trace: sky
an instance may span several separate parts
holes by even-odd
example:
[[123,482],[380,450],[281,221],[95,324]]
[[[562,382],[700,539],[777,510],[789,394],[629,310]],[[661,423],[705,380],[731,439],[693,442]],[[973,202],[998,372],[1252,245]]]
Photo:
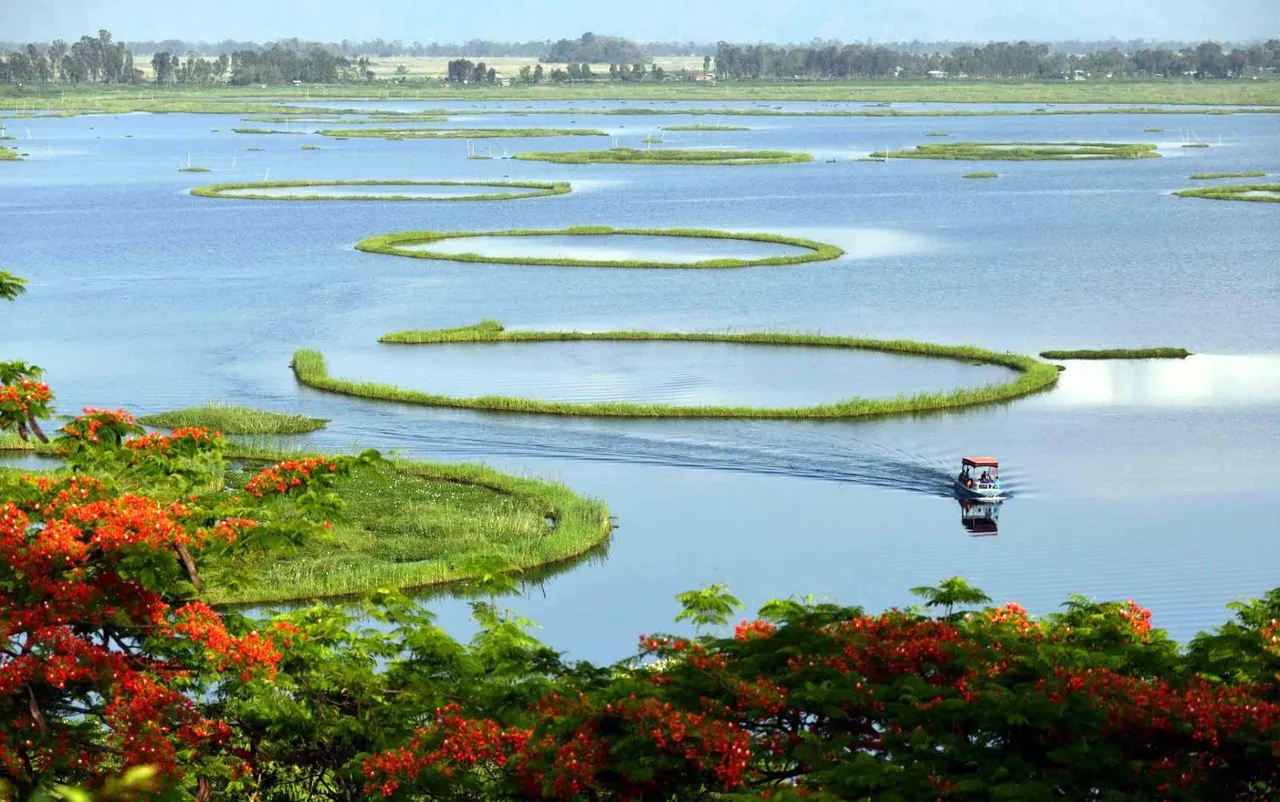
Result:
[[139,0],[0,0],[0,41],[72,39],[105,27],[121,40],[266,40],[287,37],[326,41],[380,39],[424,42],[460,42],[468,39],[523,40],[574,38],[586,31],[648,41],[804,42],[816,37],[846,41],[950,40],[954,41],[1107,39],[1201,40],[1206,39],[1245,41],[1280,38],[1280,0],[921,0],[643,0],[616,4],[599,0],[483,0],[478,4],[420,0],[219,0],[210,3]]

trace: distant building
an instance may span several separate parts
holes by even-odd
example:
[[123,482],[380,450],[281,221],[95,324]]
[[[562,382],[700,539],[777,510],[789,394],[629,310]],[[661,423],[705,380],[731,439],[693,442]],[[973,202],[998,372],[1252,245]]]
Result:
[[692,76],[692,80],[698,82],[714,82],[716,76],[712,73],[694,73]]

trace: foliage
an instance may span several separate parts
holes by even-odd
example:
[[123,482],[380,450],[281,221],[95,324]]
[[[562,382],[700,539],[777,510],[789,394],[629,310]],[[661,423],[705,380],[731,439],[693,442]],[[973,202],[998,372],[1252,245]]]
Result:
[[1192,355],[1187,349],[1168,347],[1159,347],[1155,348],[1127,349],[1075,350],[1050,350],[1039,353],[1042,358],[1063,360],[1068,359],[1136,359],[1169,358],[1180,359]]
[[[53,394],[49,384],[39,381],[43,372],[40,367],[19,361],[0,362],[0,435],[13,430],[24,443],[33,437],[42,442],[49,442],[39,424],[39,420],[50,418],[53,413]],[[0,269],[0,301],[13,301],[26,291],[26,280]]]
[[871,157],[955,160],[1079,160],[1159,158],[1155,144],[1070,142],[1052,143],[1013,142],[994,142],[988,143],[960,142],[919,145],[910,150],[871,153]]
[[1226,185],[1194,188],[1179,191],[1173,194],[1182,197],[1190,197],[1220,200],[1264,202],[1280,202],[1280,184],[1254,184],[1252,185]]
[[1055,385],[1059,371],[1050,364],[1016,354],[994,352],[970,346],[951,346],[911,341],[768,332],[754,333],[556,332],[504,331],[499,323],[488,321],[477,326],[458,329],[398,332],[384,336],[381,342],[410,344],[479,343],[508,343],[558,341],[653,341],[718,342],[775,346],[796,346],[855,349],[1001,365],[1020,373],[1017,377],[1003,384],[885,399],[854,398],[830,404],[789,408],[734,406],[682,406],[624,401],[577,403],[489,395],[465,398],[330,377],[322,353],[306,350],[295,352],[292,368],[302,384],[335,393],[431,406],[535,414],[623,417],[786,418],[795,419],[852,418],[921,413],[1001,402],[1038,392]]
[[261,435],[296,434],[314,431],[324,427],[328,421],[301,415],[261,410],[240,406],[224,405],[211,402],[205,406],[160,413],[139,418],[139,422],[144,425],[158,428],[173,429],[181,427],[201,427],[222,432],[229,435]]
[[625,38],[584,33],[578,40],[561,39],[555,42],[540,59],[543,63],[565,63],[624,64],[628,65],[648,62],[648,56],[637,44]]
[[[569,182],[487,181],[433,181],[368,179],[355,180],[276,181],[227,183],[198,187],[191,190],[191,194],[202,197],[265,200],[428,201],[504,200],[566,194],[572,190]],[[378,195],[353,193],[348,195],[320,194],[277,195],[242,191],[280,188],[335,187],[383,186],[429,187],[436,186],[469,186],[536,190],[531,192],[496,192],[465,195],[432,196],[426,194]]]
[[787,151],[764,150],[637,149],[627,148],[614,148],[605,150],[578,151],[536,152],[517,153],[514,159],[571,164],[593,164],[597,163],[640,164],[716,165],[755,165],[809,162],[813,160],[812,154]]
[[[779,266],[833,260],[843,255],[844,251],[836,246],[811,240],[764,233],[732,232],[701,229],[617,229],[605,226],[580,226],[555,230],[518,230],[483,232],[456,232],[412,231],[369,237],[356,244],[356,249],[367,252],[426,259],[480,263],[515,264],[575,267],[652,268],[692,269]],[[433,251],[420,247],[441,241],[474,237],[535,237],[540,236],[634,236],[691,238],[770,243],[804,251],[797,253],[785,253],[778,256],[749,259],[723,257],[692,262],[669,262],[649,260],[613,260],[503,256],[489,256],[473,253],[456,253]]]

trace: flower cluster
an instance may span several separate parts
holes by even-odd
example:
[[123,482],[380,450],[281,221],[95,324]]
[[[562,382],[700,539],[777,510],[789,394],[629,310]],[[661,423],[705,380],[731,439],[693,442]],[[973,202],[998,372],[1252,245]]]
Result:
[[50,403],[53,397],[51,389],[48,384],[30,379],[24,378],[10,384],[0,385],[0,413],[19,413],[24,416],[35,407]]
[[282,494],[294,489],[306,486],[313,477],[335,474],[339,471],[338,462],[322,456],[284,461],[265,469],[248,481],[245,487],[246,492],[260,498],[270,494]]
[[169,435],[150,433],[129,440],[124,443],[125,447],[140,457],[151,456],[163,456],[173,451],[198,451],[208,448],[219,447],[225,444],[220,433],[201,427],[181,427],[173,430]]
[[80,415],[64,425],[60,431],[69,439],[94,444],[101,442],[104,436],[109,435],[110,442],[117,444],[122,443],[126,434],[142,431],[133,415],[121,409],[109,410],[85,407]]

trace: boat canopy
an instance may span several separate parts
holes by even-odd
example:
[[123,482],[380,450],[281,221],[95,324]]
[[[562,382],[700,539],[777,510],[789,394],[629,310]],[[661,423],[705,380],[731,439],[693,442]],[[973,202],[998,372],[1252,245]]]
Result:
[[967,456],[962,458],[962,466],[978,468],[998,468],[998,460],[991,457],[977,457]]

